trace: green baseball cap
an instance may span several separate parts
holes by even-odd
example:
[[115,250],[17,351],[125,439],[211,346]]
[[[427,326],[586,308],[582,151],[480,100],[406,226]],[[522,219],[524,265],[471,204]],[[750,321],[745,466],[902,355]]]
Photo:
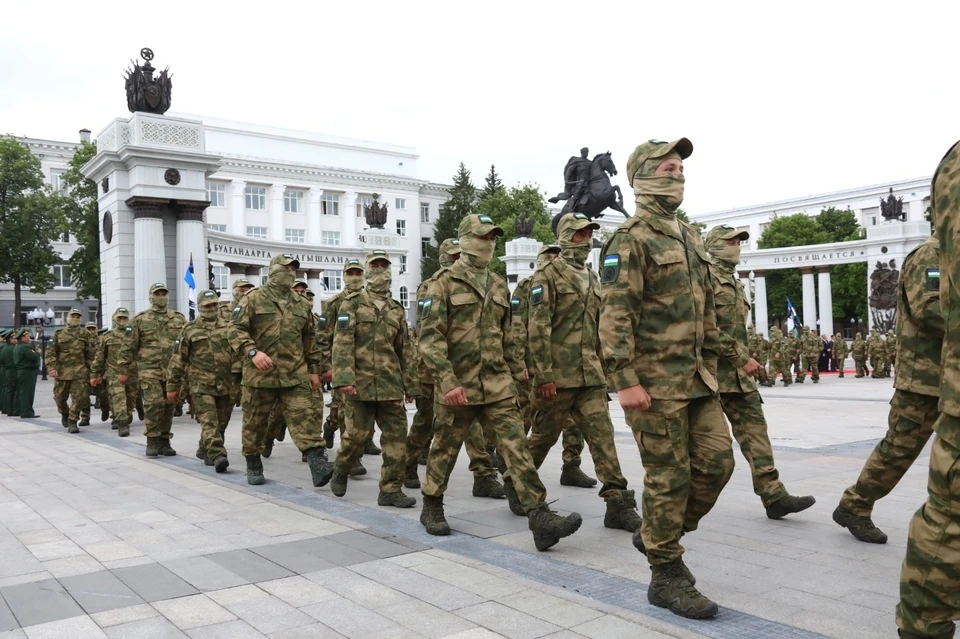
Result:
[[632,181],[637,172],[645,161],[662,157],[675,150],[680,155],[681,159],[687,159],[692,153],[694,145],[686,138],[681,138],[670,142],[653,139],[638,145],[628,158],[627,165],[627,178]]
[[253,288],[256,286],[248,280],[244,278],[239,278],[233,281],[232,289],[235,291],[242,288]]
[[210,289],[206,289],[199,292],[197,296],[197,308],[213,303],[219,304],[219,296],[216,291]]
[[449,255],[447,256],[457,255],[461,253],[460,243],[458,238],[450,238],[443,240],[439,248],[439,255]]
[[537,257],[538,259],[545,254],[552,253],[560,254],[562,250],[560,246],[555,244],[550,244],[542,246],[538,252]]
[[366,271],[364,263],[360,260],[356,258],[348,258],[344,263],[343,269],[343,273],[353,269],[358,269],[362,272]]
[[294,268],[299,268],[300,264],[293,254],[287,253],[274,255],[271,260],[269,266],[279,265],[283,266],[293,264]]
[[485,215],[475,214],[470,214],[463,218],[458,228],[458,236],[462,236],[469,233],[479,236],[483,236],[492,232],[501,237],[504,233],[503,229],[495,224],[490,216]]
[[738,239],[742,241],[749,239],[749,233],[745,230],[739,230],[729,225],[724,224],[713,227],[708,233],[706,239],[706,244],[708,248],[720,245],[723,242],[730,239]]
[[151,285],[149,291],[149,295],[153,295],[156,292],[161,290],[165,292],[169,292],[169,290],[164,283],[156,283]]
[[368,252],[366,256],[366,260],[367,266],[374,260],[381,259],[386,260],[388,264],[392,264],[386,251],[382,249],[375,249]]

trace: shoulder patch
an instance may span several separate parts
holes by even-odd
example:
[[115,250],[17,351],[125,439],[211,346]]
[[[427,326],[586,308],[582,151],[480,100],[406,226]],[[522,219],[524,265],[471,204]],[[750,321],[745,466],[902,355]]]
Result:
[[128,336],[132,335],[133,329],[134,328],[129,326],[127,327],[126,327],[124,332],[125,334],[125,336],[130,337]]
[[336,326],[337,330],[347,330],[350,325],[350,315],[347,313],[338,314]]
[[538,305],[542,302],[543,298],[543,289],[541,285],[537,285],[531,288],[531,305]]
[[242,307],[238,305],[233,309],[231,317],[232,320],[235,321],[240,317],[242,311]]
[[513,312],[519,312],[521,302],[519,298],[515,297],[511,299],[511,307]]
[[420,308],[419,317],[424,318],[428,316],[432,307],[432,297],[430,297],[425,299],[418,303],[418,305]]
[[322,329],[326,327],[327,322],[327,318],[324,314],[319,317],[318,323],[318,327]]
[[612,254],[604,257],[601,270],[601,282],[613,282],[617,280],[619,275],[621,262],[619,254]]
[[178,354],[181,341],[178,337],[174,342],[173,351],[173,352]]
[[931,268],[926,270],[927,291],[939,291],[940,285],[940,272],[938,268]]

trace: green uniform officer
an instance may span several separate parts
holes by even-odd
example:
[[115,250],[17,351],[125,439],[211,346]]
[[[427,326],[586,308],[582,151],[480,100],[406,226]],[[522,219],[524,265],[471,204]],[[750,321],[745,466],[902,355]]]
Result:
[[17,344],[13,349],[13,359],[16,370],[18,385],[18,392],[19,412],[21,419],[30,419],[39,417],[35,412],[33,406],[40,359],[31,344],[31,339],[28,329],[21,329],[17,334]]

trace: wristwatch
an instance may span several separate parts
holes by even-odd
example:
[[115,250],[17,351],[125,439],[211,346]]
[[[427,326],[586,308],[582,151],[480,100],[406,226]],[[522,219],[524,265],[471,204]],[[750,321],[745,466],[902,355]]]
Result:
[[258,353],[257,349],[251,349],[248,353],[248,357],[252,358]]

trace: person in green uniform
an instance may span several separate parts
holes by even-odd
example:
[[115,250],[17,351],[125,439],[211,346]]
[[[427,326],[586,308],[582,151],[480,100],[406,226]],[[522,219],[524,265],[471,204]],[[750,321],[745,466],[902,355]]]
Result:
[[0,353],[0,369],[2,373],[4,381],[4,404],[7,408],[7,414],[10,416],[19,416],[19,407],[16,396],[17,386],[17,379],[16,370],[13,361],[13,351],[16,344],[16,331],[10,330],[4,339],[5,343],[3,350]]
[[0,411],[4,414],[8,414],[10,410],[9,404],[9,400],[7,396],[7,388],[5,370],[5,366],[3,362],[2,352],[8,349],[9,347],[6,341],[9,331],[5,329],[0,331]]
[[34,411],[33,407],[40,357],[35,351],[31,343],[31,337],[28,329],[21,329],[17,334],[17,344],[13,349],[13,358],[18,384],[19,415],[21,419],[30,419],[39,417]]

